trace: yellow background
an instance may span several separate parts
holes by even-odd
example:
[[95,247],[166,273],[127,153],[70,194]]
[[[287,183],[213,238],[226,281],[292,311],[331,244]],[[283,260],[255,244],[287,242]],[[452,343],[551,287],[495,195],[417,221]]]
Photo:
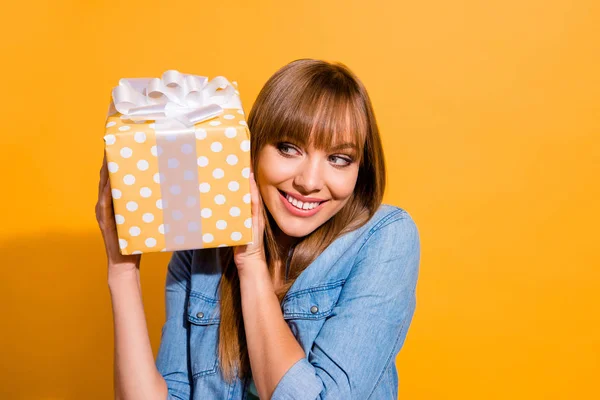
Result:
[[[599,399],[600,308],[599,206],[600,142],[600,3],[594,0],[404,1],[203,2],[146,0],[123,2],[86,1],[13,2],[0,15],[2,100],[1,169],[2,182],[1,231],[3,276],[0,280],[1,321],[0,390],[1,399],[107,399],[112,397],[113,326],[103,244],[94,213],[103,148],[104,123],[111,89],[121,77],[158,76],[167,69],[210,76],[223,75],[237,81],[247,111],[267,78],[287,62],[304,57],[343,61],[358,74],[370,92],[382,133],[390,175],[385,201],[407,209],[421,230],[422,254],[416,313],[404,347],[397,359],[400,378],[399,396],[404,399]],[[164,313],[164,281],[169,252],[142,255],[142,286],[152,345],[156,355]]]

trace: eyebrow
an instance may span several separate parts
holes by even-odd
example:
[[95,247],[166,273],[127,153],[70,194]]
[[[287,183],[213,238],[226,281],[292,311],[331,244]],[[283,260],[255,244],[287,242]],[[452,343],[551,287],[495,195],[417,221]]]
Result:
[[[344,142],[346,143],[341,143],[334,146],[328,147],[327,151],[339,151],[343,149],[349,148],[355,151],[355,152],[359,152],[357,147],[354,143],[350,142]],[[284,141],[293,141],[292,137],[287,135],[283,135],[279,140]],[[302,147],[306,145],[306,143],[301,143]]]
[[339,144],[330,148],[333,151],[338,151],[342,149],[349,148],[350,148],[356,151],[357,149],[354,143],[347,142],[345,143]]

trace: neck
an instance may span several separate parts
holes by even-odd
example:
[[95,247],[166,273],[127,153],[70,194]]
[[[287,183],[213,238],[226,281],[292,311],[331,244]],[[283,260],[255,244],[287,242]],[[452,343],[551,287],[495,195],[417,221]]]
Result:
[[275,239],[279,247],[280,253],[280,257],[282,260],[286,260],[290,248],[296,244],[299,240],[299,238],[290,236],[286,234],[277,227],[274,232]]

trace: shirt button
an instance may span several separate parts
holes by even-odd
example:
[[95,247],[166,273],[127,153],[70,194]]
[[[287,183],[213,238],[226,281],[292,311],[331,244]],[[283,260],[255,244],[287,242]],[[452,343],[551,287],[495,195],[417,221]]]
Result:
[[318,307],[316,306],[312,306],[310,309],[311,313],[315,314],[316,313],[318,312]]
[[196,315],[197,318],[203,318],[204,316],[203,312],[198,312]]

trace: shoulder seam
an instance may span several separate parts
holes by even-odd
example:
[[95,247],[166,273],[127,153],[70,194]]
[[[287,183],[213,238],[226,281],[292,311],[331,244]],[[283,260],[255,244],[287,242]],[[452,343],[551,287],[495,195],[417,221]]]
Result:
[[406,218],[401,218],[390,221],[391,218],[399,214],[408,214],[405,210],[398,208],[398,209],[390,213],[377,222],[369,231],[366,237],[358,250],[359,253],[369,239],[376,231],[397,220],[405,219]]

